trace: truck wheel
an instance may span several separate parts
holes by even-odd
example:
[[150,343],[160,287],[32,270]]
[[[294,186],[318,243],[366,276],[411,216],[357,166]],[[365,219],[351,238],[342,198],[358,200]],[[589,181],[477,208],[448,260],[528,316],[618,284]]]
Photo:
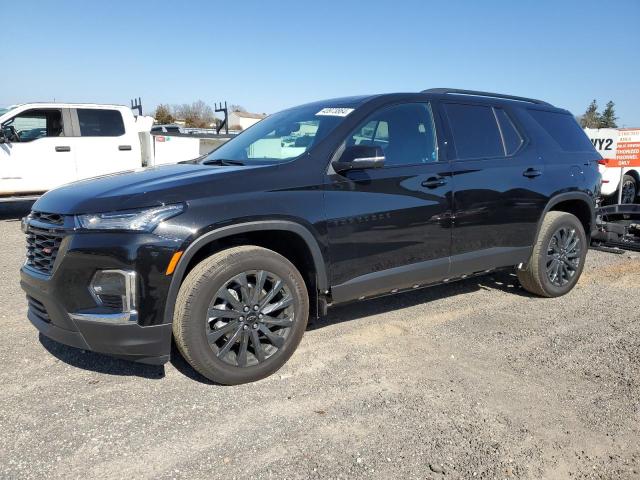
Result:
[[638,192],[637,185],[634,177],[630,175],[624,175],[622,185],[622,204],[630,204],[634,203]]
[[293,264],[276,252],[257,246],[240,246],[218,252],[195,266],[185,279],[178,294],[173,324],[173,332],[178,349],[191,366],[202,375],[218,383],[231,385],[257,381],[274,373],[291,357],[305,332],[309,313],[309,298],[303,278]]
[[536,295],[547,297],[557,297],[568,293],[576,284],[583,269],[588,247],[586,236],[581,222],[573,215],[565,212],[551,211],[545,215],[529,261],[526,268],[516,270],[519,280],[524,289]]

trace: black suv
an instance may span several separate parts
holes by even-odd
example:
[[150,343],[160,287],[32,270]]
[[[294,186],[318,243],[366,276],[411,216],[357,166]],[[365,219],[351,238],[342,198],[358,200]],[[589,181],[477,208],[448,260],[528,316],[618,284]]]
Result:
[[572,290],[582,271],[594,220],[594,200],[599,192],[598,154],[570,113],[539,100],[475,91],[434,89],[421,92],[342,98],[303,105],[271,115],[205,157],[190,162],[106,176],[61,187],[41,197],[23,223],[28,245],[20,282],[28,297],[28,318],[42,334],[68,345],[148,363],[164,363],[169,359],[172,337],[186,360],[205,377],[226,385],[263,379],[283,365],[298,346],[310,316],[322,316],[329,305],[452,281],[502,268],[515,268],[524,288],[537,295],[554,298]]

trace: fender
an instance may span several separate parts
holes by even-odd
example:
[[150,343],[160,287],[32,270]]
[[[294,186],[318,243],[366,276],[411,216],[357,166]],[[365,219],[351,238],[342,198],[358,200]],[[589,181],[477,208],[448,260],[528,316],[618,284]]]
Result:
[[[596,215],[595,210],[595,206],[593,198],[586,193],[581,191],[573,191],[571,192],[567,192],[556,195],[551,198],[545,207],[538,221],[535,239],[537,239],[545,216],[553,207],[562,202],[570,200],[582,200],[589,207],[590,213],[590,221],[591,231],[594,228]],[[592,232],[585,232],[589,238]]]
[[190,261],[199,250],[215,240],[236,234],[264,230],[280,230],[292,232],[300,236],[306,243],[311,253],[317,276],[317,288],[323,291],[328,289],[328,276],[323,256],[317,240],[311,232],[301,224],[290,221],[280,220],[266,220],[262,221],[255,221],[230,225],[208,232],[193,241],[184,252],[172,276],[171,282],[165,307],[164,324],[172,323],[175,305],[179,289],[185,274],[186,269]]

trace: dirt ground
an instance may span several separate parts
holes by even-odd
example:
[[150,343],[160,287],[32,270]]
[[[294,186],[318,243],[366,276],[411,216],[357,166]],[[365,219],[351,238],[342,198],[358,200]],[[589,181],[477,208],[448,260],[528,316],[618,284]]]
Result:
[[231,388],[209,384],[177,356],[164,367],[144,366],[70,348],[41,337],[26,319],[26,302],[20,289],[18,271],[24,256],[24,240],[19,228],[19,213],[4,213],[0,225],[0,317],[2,337],[0,350],[0,478],[204,479],[221,478],[412,478],[640,479],[640,254],[589,253],[584,274],[575,290],[562,299],[538,299],[525,294],[512,274],[505,273],[334,308],[326,319],[311,325],[294,357],[277,374],[260,382]]

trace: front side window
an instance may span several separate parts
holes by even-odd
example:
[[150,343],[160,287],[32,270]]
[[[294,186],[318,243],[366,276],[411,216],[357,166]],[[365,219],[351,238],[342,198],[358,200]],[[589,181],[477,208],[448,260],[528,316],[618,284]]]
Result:
[[63,129],[62,114],[61,110],[49,109],[51,110],[30,110],[23,112],[7,121],[3,123],[2,127],[4,135],[9,141],[18,142],[28,142],[45,137],[59,137],[64,135]]
[[120,112],[116,110],[84,109],[77,109],[78,120],[80,127],[80,133],[82,137],[114,137],[124,135],[125,131],[124,123]]
[[266,118],[221,146],[204,159],[203,164],[217,160],[228,160],[245,163],[269,163],[289,161],[303,154],[327,136],[353,109],[349,108],[330,106],[325,107],[315,104],[290,109],[272,115]]
[[354,131],[347,139],[346,146],[359,145],[378,146],[383,149],[385,156],[385,166],[409,165],[436,162],[438,157],[436,133],[430,105],[425,103],[413,103],[389,107],[375,113],[358,127]]

